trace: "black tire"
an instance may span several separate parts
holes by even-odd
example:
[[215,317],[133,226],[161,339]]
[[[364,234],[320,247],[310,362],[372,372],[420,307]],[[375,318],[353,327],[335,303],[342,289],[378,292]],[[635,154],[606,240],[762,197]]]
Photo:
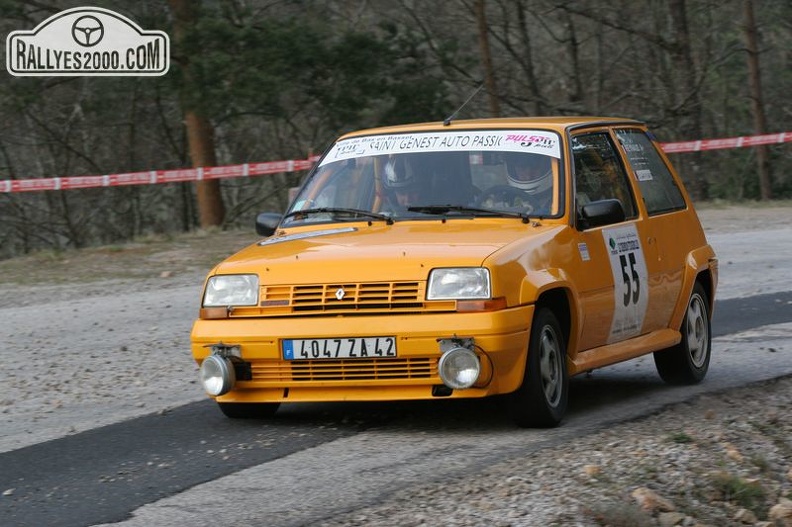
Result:
[[218,403],[219,408],[226,417],[237,419],[265,419],[273,417],[279,408],[280,403]]
[[683,338],[678,345],[654,353],[654,359],[657,370],[661,378],[668,384],[683,385],[695,384],[701,382],[707,374],[711,353],[711,332],[708,296],[701,284],[697,282],[694,287],[690,297],[680,331]]
[[513,420],[519,427],[544,428],[555,427],[560,423],[566,411],[568,401],[569,379],[566,364],[566,346],[565,337],[557,318],[549,308],[537,308],[532,325],[525,374],[522,384],[518,390],[510,395],[510,409]]

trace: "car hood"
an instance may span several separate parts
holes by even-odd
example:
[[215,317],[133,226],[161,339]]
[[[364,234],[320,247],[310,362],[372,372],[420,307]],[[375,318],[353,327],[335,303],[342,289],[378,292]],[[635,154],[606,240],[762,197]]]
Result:
[[508,245],[539,243],[536,238],[543,238],[561,226],[525,224],[518,220],[477,220],[466,220],[399,222],[390,226],[383,223],[324,226],[306,230],[293,229],[280,233],[248,247],[227,259],[213,270],[214,274],[252,273],[260,275],[262,280],[270,284],[307,284],[319,282],[411,281],[426,279],[431,268],[481,266],[486,259]]

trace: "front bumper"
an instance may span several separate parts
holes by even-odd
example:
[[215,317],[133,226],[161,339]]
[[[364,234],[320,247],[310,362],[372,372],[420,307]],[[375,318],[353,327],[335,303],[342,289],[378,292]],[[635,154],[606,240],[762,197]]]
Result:
[[[255,318],[236,318],[195,321],[191,336],[192,354],[198,364],[211,354],[211,346],[219,344],[239,346],[239,355],[249,373],[249,380],[237,380],[232,391],[216,398],[218,402],[301,402],[401,400],[429,399],[439,397],[473,398],[512,392],[518,388],[523,379],[533,305],[495,311],[474,313],[409,314],[370,316]],[[362,359],[289,361],[282,358],[283,339],[312,338],[367,337],[371,336],[396,336],[398,357],[388,359]],[[471,338],[482,365],[479,381],[473,387],[459,390],[443,390],[437,367],[441,355],[439,339]]]

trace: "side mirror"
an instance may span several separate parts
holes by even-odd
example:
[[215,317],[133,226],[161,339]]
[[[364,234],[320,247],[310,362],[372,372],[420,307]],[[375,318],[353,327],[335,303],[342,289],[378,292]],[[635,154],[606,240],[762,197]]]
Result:
[[623,222],[626,218],[623,206],[620,200],[616,199],[606,199],[588,203],[582,206],[578,214],[578,226],[581,230],[610,224]]
[[282,215],[278,213],[264,212],[266,213],[258,213],[256,220],[256,230],[257,234],[267,237],[272,235],[275,231],[280,223]]

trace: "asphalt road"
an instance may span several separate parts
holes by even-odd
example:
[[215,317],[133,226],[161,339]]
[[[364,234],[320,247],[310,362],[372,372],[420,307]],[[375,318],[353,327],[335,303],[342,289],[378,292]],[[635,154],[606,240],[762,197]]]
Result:
[[[706,391],[715,391],[785,373],[777,367],[779,362],[792,372],[792,362],[786,359],[755,361],[715,345],[710,374],[703,384],[692,388],[668,387],[659,380],[648,357],[573,379],[569,416],[564,425],[553,431],[515,431],[496,400],[378,404],[298,405],[287,407],[271,422],[232,421],[223,417],[211,401],[202,401],[0,454],[0,503],[0,526],[81,526],[123,521],[137,508],[205,483],[343,438],[354,438],[365,430],[397,430],[403,441],[423,441],[428,430],[435,436],[492,435],[494,442],[512,440],[515,434],[523,434],[527,443],[538,446],[580,435],[611,422],[629,419],[655,407],[681,400]],[[774,324],[792,322],[792,291],[717,301],[712,335],[719,337]],[[333,511],[320,506],[284,520],[272,515],[272,525],[301,524]],[[372,482],[371,492],[346,502],[344,507],[376,499],[383,488]],[[450,455],[443,469],[446,474],[467,468]],[[405,476],[419,478],[421,470],[433,473],[433,461],[421,467],[412,462],[414,473]],[[487,453],[471,451],[472,463],[483,462]],[[380,453],[388,448],[388,444],[372,445]],[[329,494],[323,504],[339,503]],[[446,448],[453,448],[454,441],[445,441]],[[295,510],[283,503],[279,508]]]

